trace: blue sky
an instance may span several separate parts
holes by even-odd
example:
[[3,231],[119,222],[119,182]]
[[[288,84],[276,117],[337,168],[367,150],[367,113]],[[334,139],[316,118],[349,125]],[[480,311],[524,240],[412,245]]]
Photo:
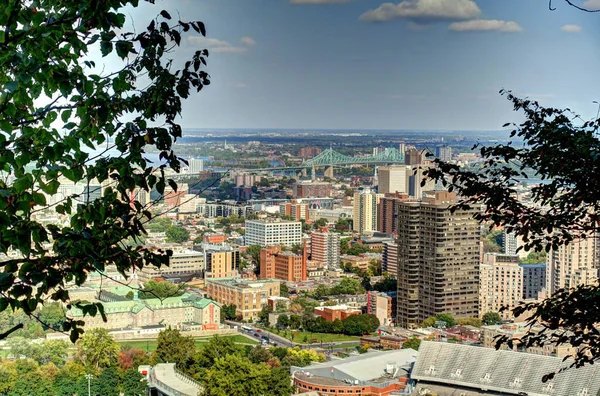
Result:
[[[136,23],[146,23],[147,18],[164,8],[173,13],[179,12],[183,19],[205,21],[208,39],[189,35],[176,57],[201,48],[209,48],[208,70],[213,83],[185,104],[182,123],[186,128],[281,128],[495,130],[508,121],[517,120],[508,101],[497,93],[502,87],[537,100],[548,106],[570,107],[588,118],[596,114],[597,106],[591,102],[600,98],[600,13],[590,14],[575,10],[561,0],[553,0],[556,10],[550,12],[547,0],[408,0],[384,4],[381,0],[168,0],[133,12]],[[600,8],[600,0],[584,0],[587,6]]]

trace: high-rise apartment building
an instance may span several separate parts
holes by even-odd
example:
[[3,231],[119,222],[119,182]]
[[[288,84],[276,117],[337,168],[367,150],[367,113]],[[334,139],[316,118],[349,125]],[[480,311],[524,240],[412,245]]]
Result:
[[418,165],[422,163],[423,163],[423,153],[415,148],[412,148],[407,150],[405,154],[405,164],[408,165]]
[[598,247],[599,241],[597,236],[584,239],[580,238],[573,241],[567,245],[561,245],[555,250],[551,250],[548,256],[547,289],[549,293],[554,293],[558,290],[564,288],[572,288],[582,284],[591,285],[598,283],[599,268],[598,257],[599,251]]
[[355,192],[353,206],[353,230],[360,233],[377,231],[377,209],[380,198],[384,196],[383,194],[374,193],[369,188],[361,192]]
[[520,249],[517,253],[517,249],[523,245],[523,241],[521,236],[517,236],[515,233],[504,230],[503,233],[503,240],[502,238],[504,253],[508,255],[517,255],[522,258],[526,258],[530,252],[523,249]]
[[338,268],[340,260],[340,233],[328,232],[327,229],[322,229],[311,234],[311,260],[319,262],[325,265],[329,268]]
[[438,147],[437,150],[437,157],[442,161],[447,162],[452,160],[452,148],[448,146],[443,146],[445,147]]
[[411,175],[412,167],[410,166],[392,166],[388,167],[378,167],[378,192],[384,194],[394,193],[398,192],[403,193],[408,193],[409,185],[409,176]]
[[385,242],[383,246],[382,263],[382,271],[386,272],[395,277],[399,276],[398,275],[398,246],[397,242]]
[[429,192],[421,201],[399,202],[398,222],[398,300],[397,325],[404,327],[413,328],[428,317],[443,313],[447,313],[457,318],[473,317],[479,315],[479,251],[480,231],[479,224],[473,217],[479,208],[474,207],[468,210],[457,210],[452,213],[448,208],[457,201],[456,193],[442,191]]
[[296,282],[306,280],[306,259],[305,254],[301,255],[297,255],[287,251],[283,251],[281,246],[272,246],[261,249],[260,254],[260,271],[259,275],[260,279],[278,279],[286,281],[292,281]]
[[199,173],[203,171],[203,161],[202,159],[190,158],[188,161],[189,173]]
[[233,175],[233,180],[236,186],[240,187],[241,186],[251,187],[258,183],[262,180],[261,176],[245,172],[244,173],[238,174],[234,176]]
[[240,255],[239,250],[226,245],[222,246],[218,245],[207,245],[209,244],[203,246],[205,257],[205,278],[234,278],[238,276],[238,271],[240,260]]
[[378,217],[377,228],[379,232],[390,234],[395,234],[397,230],[397,225],[398,211],[397,202],[409,201],[409,197],[407,194],[399,193],[392,194],[387,194],[383,197],[380,198],[378,209]]
[[246,232],[245,237],[247,246],[257,244],[261,246],[274,246],[279,245],[290,246],[302,243],[302,223],[299,221],[289,221],[273,218],[259,220],[246,220]]
[[317,147],[304,147],[299,150],[299,156],[303,158],[311,158],[316,156],[322,152],[321,148]]
[[523,288],[522,299],[537,299],[541,291],[546,288],[547,280],[546,282],[547,267],[546,263],[542,263],[538,264],[519,264],[523,271]]
[[[523,288],[523,270],[519,264],[519,257],[515,255],[509,255],[493,253],[486,253],[484,256],[484,261],[481,265],[480,280],[480,317],[489,312],[497,312],[506,320],[513,319],[512,308],[516,307],[522,300]],[[501,310],[502,307],[508,307],[508,310]]]
[[[412,197],[417,199],[421,199],[426,192],[434,191],[436,188],[435,182],[433,179],[429,179],[425,177],[424,173],[428,168],[434,166],[430,163],[425,163],[418,166],[413,167],[408,178],[408,194]],[[425,181],[424,185],[421,184]]]

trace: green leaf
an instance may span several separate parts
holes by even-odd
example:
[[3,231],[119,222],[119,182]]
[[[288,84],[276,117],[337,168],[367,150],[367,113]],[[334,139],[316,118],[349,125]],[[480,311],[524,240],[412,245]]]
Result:
[[45,206],[47,205],[45,195],[40,193],[34,193],[33,196],[33,200],[36,205]]
[[13,184],[13,188],[14,188],[16,192],[20,193],[25,191],[29,189],[33,186],[33,178],[31,174],[26,174],[21,177],[15,180]]
[[112,52],[113,48],[113,46],[112,42],[108,41],[102,41],[100,47],[103,57],[107,56],[108,54]]
[[164,17],[165,19],[170,20],[171,18],[170,14],[165,10],[162,10],[160,13],[160,15]]
[[72,110],[68,109],[70,110],[64,110],[61,114],[61,118],[64,123],[67,123],[72,114]]
[[133,49],[133,44],[128,41],[124,41],[120,40],[122,41],[117,41],[115,47],[116,47],[116,51],[118,56],[123,59],[127,57],[132,49]]
[[5,88],[6,89],[11,93],[13,92],[17,89],[18,85],[18,82],[16,81],[11,81],[4,84]]

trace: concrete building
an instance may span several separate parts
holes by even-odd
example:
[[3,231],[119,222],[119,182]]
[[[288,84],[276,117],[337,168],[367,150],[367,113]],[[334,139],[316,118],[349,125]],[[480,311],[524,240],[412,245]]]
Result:
[[519,264],[523,272],[523,288],[522,299],[537,299],[541,291],[546,288],[547,281],[546,278],[547,267],[546,263],[542,263],[538,264]]
[[281,246],[274,246],[261,249],[260,254],[260,279],[279,279],[285,281],[289,281],[298,282],[306,279],[306,264],[304,255],[297,255],[287,251],[282,251]]
[[383,247],[382,262],[382,271],[390,274],[395,277],[399,276],[398,275],[398,246],[397,242],[385,242]]
[[138,273],[139,279],[143,282],[152,279],[161,278],[186,280],[192,278],[199,278],[203,277],[205,268],[204,253],[190,250],[184,250],[180,252],[174,252],[173,256],[171,257],[169,266],[163,266],[159,268],[152,266],[144,266]]
[[337,305],[335,306],[323,306],[315,307],[313,312],[315,315],[323,317],[326,320],[332,322],[336,320],[343,320],[350,316],[355,315],[361,314],[361,310],[357,308],[350,307],[346,305]]
[[[498,312],[504,320],[510,320],[514,318],[511,309],[515,307],[522,301],[523,291],[523,270],[519,264],[519,257],[515,255],[509,255],[493,253],[486,253],[484,256],[484,261],[481,265],[480,280],[480,308],[479,317],[483,316],[486,312]],[[502,307],[509,307],[509,310],[501,310]]]
[[423,163],[423,152],[415,148],[411,148],[406,151],[405,156],[405,164],[408,165],[414,166],[415,165],[419,165]]
[[358,269],[362,271],[365,271],[369,269],[369,266],[373,258],[361,256],[345,255],[340,255],[340,263],[346,266],[350,266]]
[[294,384],[300,393],[315,392],[320,395],[346,395],[350,394],[361,395],[384,396],[406,394],[411,394],[412,389],[409,383],[408,373],[416,359],[417,352],[411,349],[403,349],[388,351],[374,351],[340,360],[334,359],[321,363],[314,363],[307,367],[298,367],[292,366],[290,370]]
[[262,220],[246,220],[246,232],[245,236],[247,246],[257,244],[261,246],[272,246],[279,245],[290,246],[302,243],[302,223],[299,221],[286,221],[279,219],[266,219]]
[[218,329],[220,321],[220,305],[211,299],[203,298],[184,293],[181,297],[169,297],[165,299],[136,299],[128,301],[102,302],[107,319],[105,323],[100,315],[94,317],[84,316],[82,310],[73,306],[67,313],[67,317],[85,321],[84,330],[96,328],[104,328],[109,330],[137,328],[158,324],[162,324],[180,329],[183,324],[191,324],[202,325],[203,330],[213,330]]
[[367,313],[376,315],[382,325],[391,325],[395,322],[397,307],[397,292],[389,292],[385,293],[383,292],[369,291],[367,294]]
[[309,220],[309,205],[305,203],[299,202],[290,202],[284,203],[279,205],[279,209],[280,215],[292,217],[295,220]]
[[397,192],[408,194],[408,183],[412,168],[411,166],[392,166],[388,167],[378,167],[378,192],[384,194],[393,194]]
[[377,228],[379,232],[387,234],[396,234],[397,232],[398,209],[397,204],[399,202],[404,202],[409,200],[408,194],[398,193],[388,194],[380,198],[378,209],[378,219]]
[[[436,189],[435,181],[431,179],[426,178],[424,174],[426,169],[435,166],[430,163],[423,163],[417,167],[413,167],[413,169],[409,177],[408,186],[409,184],[408,192],[409,196],[413,197],[417,199],[421,199],[425,193],[432,191]],[[425,184],[421,186],[421,184],[425,179]]]
[[452,148],[449,146],[445,146],[443,147],[438,147],[437,150],[437,157],[442,161],[447,162],[452,160]]
[[262,177],[258,175],[245,172],[241,173],[233,176],[233,180],[234,184],[238,187],[251,187],[258,183],[262,180]]
[[547,289],[550,294],[554,293],[558,290],[564,288],[569,289],[582,284],[591,285],[596,285],[598,282],[598,271],[599,267],[598,256],[599,253],[597,237],[592,237],[585,239],[576,239],[567,245],[561,245],[555,250],[551,250],[548,256]]
[[251,320],[256,321],[262,308],[268,304],[268,298],[272,296],[280,296],[280,282],[277,280],[263,280],[259,281],[236,279],[206,279],[206,289],[208,296],[223,305],[236,305],[236,315],[240,316],[243,320]]
[[316,156],[322,152],[322,149],[318,147],[304,147],[299,149],[299,157],[304,158],[312,158]]
[[311,260],[316,261],[321,263],[329,268],[335,268],[339,267],[340,259],[340,233],[328,232],[326,228],[312,233],[311,236]]
[[202,159],[191,158],[188,160],[189,168],[189,173],[199,173],[204,171],[203,166],[204,164]]
[[233,278],[238,276],[238,271],[240,260],[240,251],[228,245],[211,245],[205,244],[203,248],[205,256],[205,278]]
[[479,209],[449,211],[449,207],[457,201],[456,193],[437,191],[429,194],[420,201],[400,202],[398,220],[398,302],[397,325],[408,328],[413,328],[428,317],[447,312],[456,318],[473,317],[479,315],[479,254],[480,232],[479,224],[473,217]]
[[503,240],[502,238],[504,253],[510,255],[517,255],[521,258],[526,258],[530,252],[523,249],[517,250],[519,247],[523,246],[523,242],[522,237],[518,236],[514,233],[504,230],[503,235]]
[[355,192],[353,206],[353,230],[360,233],[371,232],[377,231],[377,211],[379,200],[385,195],[372,192],[369,188],[361,192]]
[[330,197],[332,192],[331,185],[330,183],[322,182],[301,182],[293,185],[293,198],[324,197]]

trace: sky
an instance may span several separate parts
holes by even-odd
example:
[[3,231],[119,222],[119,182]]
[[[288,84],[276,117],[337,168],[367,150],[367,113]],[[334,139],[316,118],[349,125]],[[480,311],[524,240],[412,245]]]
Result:
[[[186,128],[367,129],[468,130],[499,130],[504,122],[520,120],[509,102],[498,93],[501,88],[512,90],[516,95],[537,100],[547,106],[568,107],[585,117],[595,116],[600,99],[600,13],[586,13],[568,6],[564,0],[553,0],[554,11],[549,10],[548,0],[407,0],[387,3],[381,0],[164,0],[129,12],[136,25],[144,26],[163,8],[185,20],[200,20],[206,24],[207,37],[188,33],[174,59],[182,62],[196,50],[206,48],[210,51],[207,68],[212,83],[185,103],[181,123]],[[572,0],[579,5],[600,10],[600,0]]]

